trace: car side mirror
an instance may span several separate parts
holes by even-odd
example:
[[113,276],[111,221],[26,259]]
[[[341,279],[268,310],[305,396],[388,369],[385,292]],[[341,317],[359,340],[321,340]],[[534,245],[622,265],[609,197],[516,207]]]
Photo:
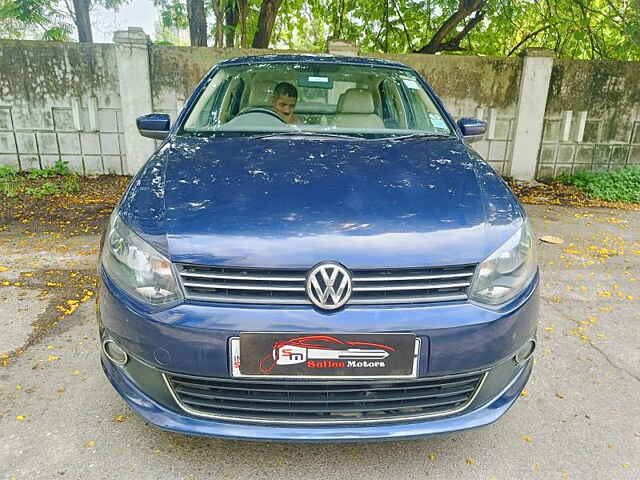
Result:
[[457,121],[457,124],[461,131],[465,139],[469,142],[473,142],[481,139],[484,134],[485,134],[487,125],[486,122],[478,119],[468,118],[462,118]]
[[140,134],[145,137],[156,139],[163,139],[168,136],[170,129],[170,116],[167,114],[148,114],[138,117],[136,120],[136,124]]

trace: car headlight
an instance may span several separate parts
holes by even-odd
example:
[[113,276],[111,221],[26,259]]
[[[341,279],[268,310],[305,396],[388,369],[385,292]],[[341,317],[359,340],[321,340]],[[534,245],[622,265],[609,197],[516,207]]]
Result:
[[470,290],[469,298],[478,302],[493,305],[501,304],[513,298],[527,286],[537,271],[537,266],[533,233],[528,218],[513,236],[478,266]]
[[112,281],[129,294],[144,302],[155,305],[159,305],[174,302],[182,299],[182,294],[175,277],[172,266],[170,261],[154,249],[123,223],[116,211],[111,216],[102,251],[101,261],[104,269]]

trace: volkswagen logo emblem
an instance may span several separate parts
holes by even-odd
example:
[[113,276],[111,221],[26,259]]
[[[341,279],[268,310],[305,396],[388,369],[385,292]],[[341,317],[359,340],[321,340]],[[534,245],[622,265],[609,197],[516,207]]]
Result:
[[348,270],[340,264],[332,262],[324,262],[312,268],[308,274],[306,282],[306,293],[313,304],[322,309],[329,310],[334,310],[340,308],[350,299],[352,291],[352,283],[350,274]]

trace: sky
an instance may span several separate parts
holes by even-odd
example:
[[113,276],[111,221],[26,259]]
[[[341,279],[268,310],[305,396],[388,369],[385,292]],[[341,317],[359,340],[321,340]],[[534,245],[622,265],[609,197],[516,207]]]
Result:
[[158,10],[153,4],[153,0],[134,0],[124,5],[116,12],[100,8],[96,8],[91,11],[94,42],[99,43],[113,43],[113,32],[117,30],[125,30],[129,27],[142,27],[146,34],[150,35],[153,40],[155,36],[155,23],[158,18]]

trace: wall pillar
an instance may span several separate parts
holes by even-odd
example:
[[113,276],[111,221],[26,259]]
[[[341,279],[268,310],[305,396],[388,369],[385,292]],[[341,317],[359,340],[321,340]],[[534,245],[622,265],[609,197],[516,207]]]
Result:
[[358,56],[359,52],[358,47],[354,44],[348,41],[340,39],[334,38],[329,38],[327,41],[327,45],[326,49],[327,53],[334,55],[349,56]]
[[152,101],[149,65],[148,37],[140,27],[130,27],[125,31],[114,31],[114,42],[116,46],[116,54],[120,96],[126,155],[126,163],[124,167],[124,173],[134,175],[146,162],[155,149],[154,140],[140,136],[136,126],[137,117],[145,114],[152,113]]
[[512,147],[510,175],[517,180],[530,181],[535,179],[538,156],[542,138],[547,99],[554,58],[554,53],[550,50],[533,48],[525,49],[522,74],[520,84],[518,107],[516,116],[515,129]]

